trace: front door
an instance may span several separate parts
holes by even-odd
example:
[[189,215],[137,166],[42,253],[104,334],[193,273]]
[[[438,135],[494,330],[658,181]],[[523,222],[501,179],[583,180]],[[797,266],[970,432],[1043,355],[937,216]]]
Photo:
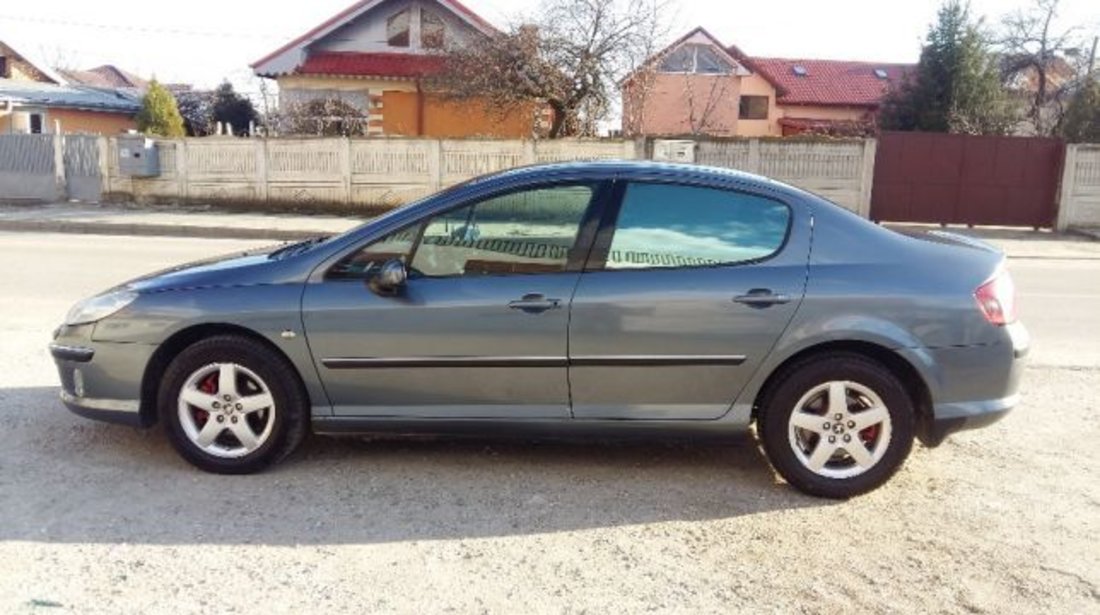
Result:
[[[303,320],[317,368],[337,416],[385,416],[419,418],[569,418],[567,347],[569,304],[592,237],[581,238],[580,228],[599,202],[600,183],[531,187],[486,198],[442,213],[366,245],[343,259],[318,283],[308,284],[303,301]],[[396,258],[406,263],[410,275],[402,291],[389,297],[370,290],[367,283],[383,262]]]
[[808,229],[795,226],[791,207],[771,198],[724,189],[659,183],[629,183],[622,194],[614,226],[605,226],[573,299],[570,329],[570,378],[574,416],[579,419],[714,419],[723,415],[786,328],[803,296],[807,276]]

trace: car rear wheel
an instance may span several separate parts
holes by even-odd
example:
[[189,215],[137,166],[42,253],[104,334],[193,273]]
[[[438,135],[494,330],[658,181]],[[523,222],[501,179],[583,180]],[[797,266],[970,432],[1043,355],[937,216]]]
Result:
[[203,340],[185,349],[169,365],[163,377],[158,402],[161,417],[170,440],[182,457],[203,470],[226,474],[241,474],[259,471],[288,455],[295,449],[305,435],[309,404],[294,368],[281,356],[258,341],[238,336],[219,336]]
[[872,490],[882,485],[898,470],[911,451],[914,433],[914,405],[903,384],[891,371],[879,363],[861,355],[846,353],[834,353],[814,357],[796,364],[781,374],[763,401],[757,427],[767,456],[775,468],[791,485],[808,494],[832,498],[849,498]]

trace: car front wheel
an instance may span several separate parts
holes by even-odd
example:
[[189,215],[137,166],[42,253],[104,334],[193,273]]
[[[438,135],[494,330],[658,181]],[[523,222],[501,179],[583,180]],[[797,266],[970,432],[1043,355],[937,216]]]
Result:
[[782,373],[763,401],[758,422],[758,432],[768,457],[775,468],[791,485],[808,494],[832,498],[848,498],[873,490],[887,481],[900,467],[911,451],[914,433],[914,405],[904,386],[891,371],[879,363],[861,355],[845,353],[833,353],[803,361]]
[[182,351],[171,363],[164,374],[158,402],[162,420],[170,440],[182,457],[203,470],[226,474],[244,474],[261,470],[292,452],[304,436],[307,423],[308,402],[296,373],[284,358],[258,341],[238,336],[217,336],[200,341]]

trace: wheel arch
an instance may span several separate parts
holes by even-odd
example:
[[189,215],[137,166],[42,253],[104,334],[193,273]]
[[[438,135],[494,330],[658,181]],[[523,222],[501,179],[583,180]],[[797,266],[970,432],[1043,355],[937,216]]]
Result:
[[900,379],[911,399],[917,412],[917,434],[923,441],[926,427],[930,425],[933,414],[933,405],[931,387],[919,368],[898,352],[881,344],[859,340],[833,340],[812,345],[796,352],[784,360],[770,372],[756,393],[752,405],[752,419],[756,421],[760,409],[760,405],[783,375],[795,365],[817,355],[840,352],[846,352],[863,356],[882,364]]
[[256,341],[285,360],[293,369],[299,380],[298,384],[304,388],[304,383],[296,365],[284,351],[266,337],[255,330],[236,324],[218,322],[195,324],[177,331],[160,343],[148,362],[142,377],[140,407],[141,424],[149,428],[158,422],[157,401],[160,382],[165,371],[173,359],[186,348],[202,340],[219,335],[235,335]]

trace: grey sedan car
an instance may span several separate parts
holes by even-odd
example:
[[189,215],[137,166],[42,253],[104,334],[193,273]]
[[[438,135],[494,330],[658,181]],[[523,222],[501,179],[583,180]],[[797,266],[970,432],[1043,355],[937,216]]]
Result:
[[916,438],[933,447],[954,431],[990,424],[1016,405],[1018,380],[1029,341],[1015,315],[1014,290],[1001,253],[979,241],[946,233],[906,236],[884,229],[812,194],[763,178],[720,169],[649,163],[603,162],[530,167],[479,178],[388,214],[344,234],[190,264],[132,281],[75,305],[51,343],[67,407],[82,416],[147,427],[159,422],[180,454],[199,468],[218,473],[253,473],[290,454],[306,434],[419,433],[523,434],[531,437],[717,435],[746,430],[753,426],[773,467],[790,483],[808,494],[846,498],[879,487],[900,468]]

